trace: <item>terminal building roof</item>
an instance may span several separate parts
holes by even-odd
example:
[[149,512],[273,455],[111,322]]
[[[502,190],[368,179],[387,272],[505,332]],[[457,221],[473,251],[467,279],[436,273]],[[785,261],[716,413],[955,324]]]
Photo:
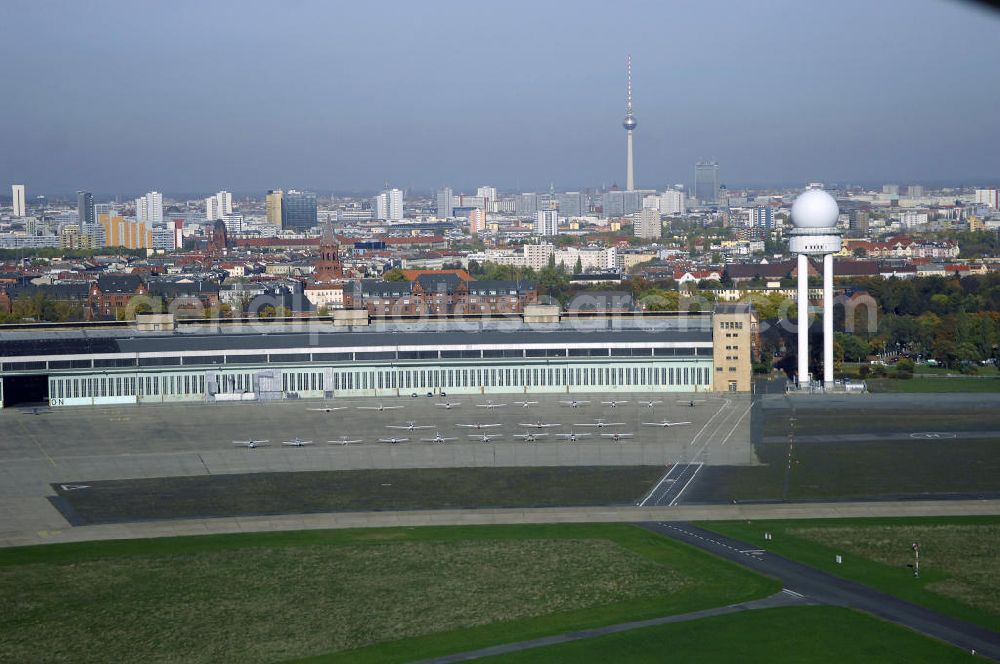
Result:
[[229,326],[221,328],[182,328],[175,333],[140,332],[120,329],[88,330],[68,330],[0,333],[0,356],[6,360],[16,358],[67,355],[122,354],[246,353],[251,351],[278,352],[294,349],[309,349],[314,352],[330,349],[400,348],[458,346],[523,348],[527,346],[562,346],[568,348],[588,346],[704,346],[712,341],[711,322],[708,316],[691,316],[668,319],[626,319],[564,320],[557,324],[530,324],[515,320],[469,322],[447,321],[374,324],[366,327],[336,328],[330,325],[285,325]]

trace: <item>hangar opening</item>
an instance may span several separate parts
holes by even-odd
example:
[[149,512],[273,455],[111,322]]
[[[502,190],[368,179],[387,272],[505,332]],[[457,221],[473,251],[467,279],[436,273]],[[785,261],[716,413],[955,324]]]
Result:
[[49,390],[49,380],[47,375],[27,375],[23,376],[5,376],[2,380],[3,407],[9,407],[27,405],[35,406],[42,405],[48,405]]

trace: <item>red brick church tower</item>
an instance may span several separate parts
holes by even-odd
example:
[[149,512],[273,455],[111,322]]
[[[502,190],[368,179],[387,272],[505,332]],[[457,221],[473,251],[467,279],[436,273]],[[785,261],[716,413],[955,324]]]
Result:
[[327,222],[320,241],[320,255],[313,272],[313,280],[317,282],[331,282],[343,279],[343,267],[339,255],[339,244],[334,234],[332,224]]

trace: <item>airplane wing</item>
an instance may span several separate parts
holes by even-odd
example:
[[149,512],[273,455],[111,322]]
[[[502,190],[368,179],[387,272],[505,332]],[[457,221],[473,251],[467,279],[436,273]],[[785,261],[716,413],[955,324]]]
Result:
[[549,428],[562,426],[560,424],[556,423],[547,423],[538,425],[542,428]]
[[686,425],[693,424],[690,422],[667,422],[669,423],[665,423],[665,426],[669,427],[671,426]]
[[330,444],[336,444],[345,445],[358,444],[364,441],[360,439],[356,439],[354,440],[334,440],[326,441]]
[[386,425],[386,428],[404,430],[409,430],[411,427],[404,425]]
[[383,405],[382,410],[388,410],[401,409],[405,407],[401,405],[397,405],[395,406],[384,406]]
[[313,444],[313,441],[283,441],[282,445],[293,446],[304,446]]
[[453,441],[458,439],[455,437],[443,437],[439,439],[439,440],[443,442]]
[[[411,427],[408,428],[417,429],[427,429],[434,428],[433,425],[415,425]],[[403,427],[406,428],[408,427]]]
[[588,427],[598,427],[603,426],[603,425],[596,423],[578,423],[573,426]]
[[533,435],[536,438],[547,437],[550,435],[546,433],[537,433]]
[[380,410],[380,408],[376,406],[357,406],[356,409],[363,410]]
[[309,408],[308,410],[312,411],[323,412],[329,412],[346,409],[346,406],[338,406],[336,407],[327,407]]
[[621,422],[612,422],[608,423],[605,423],[604,427],[605,426],[609,426],[607,427],[614,426],[624,426],[625,423]]
[[649,426],[667,427],[671,425],[671,423],[665,422],[642,422],[642,425]]
[[615,438],[619,439],[624,438],[630,438],[634,436],[634,434],[628,433],[604,433],[600,436],[607,438]]
[[406,438],[391,438],[387,439],[383,438],[379,438],[379,442],[386,443],[397,443],[406,442],[410,439]]

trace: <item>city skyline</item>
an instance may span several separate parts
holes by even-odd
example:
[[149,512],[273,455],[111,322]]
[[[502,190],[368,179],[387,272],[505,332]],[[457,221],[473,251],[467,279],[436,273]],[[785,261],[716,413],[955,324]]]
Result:
[[[962,95],[921,95],[919,89],[965,81],[989,81],[1000,50],[992,38],[1000,18],[973,4],[924,0],[802,9],[798,4],[763,10],[724,3],[678,9],[631,2],[623,11],[649,19],[618,26],[606,24],[596,3],[569,14],[554,7],[531,8],[537,20],[521,21],[516,6],[504,15],[445,2],[418,9],[398,3],[382,8],[400,19],[375,32],[372,9],[301,4],[297,12],[275,13],[251,2],[237,16],[222,5],[131,6],[112,2],[91,10],[67,4],[8,3],[0,12],[25,24],[50,24],[54,48],[39,49],[34,31],[14,31],[0,51],[21,65],[10,73],[12,87],[20,91],[0,106],[4,127],[0,178],[40,193],[109,192],[208,192],[224,187],[239,194],[283,187],[319,191],[376,191],[384,180],[403,190],[465,189],[485,180],[506,191],[541,191],[554,181],[564,190],[627,184],[621,157],[621,61],[629,52],[634,56],[644,128],[635,159],[636,187],[661,189],[676,182],[691,187],[694,162],[708,160],[720,162],[723,184],[734,187],[824,182],[986,183],[1000,171],[1000,156],[990,149],[1000,138],[991,114],[1000,95],[995,85],[962,85]],[[491,28],[477,44],[450,39],[480,14],[489,14]],[[78,20],[107,25],[109,38],[96,41],[70,28]],[[573,34],[594,35],[594,40],[571,40],[545,31],[556,18]],[[149,45],[139,22],[170,38]],[[227,93],[208,97],[191,92],[210,82]],[[221,21],[233,26],[227,33],[210,30]],[[713,38],[706,47],[704,25],[712,25]],[[262,41],[265,29],[278,43]],[[852,34],[849,52],[841,39]],[[863,10],[865,22],[850,20]]]

